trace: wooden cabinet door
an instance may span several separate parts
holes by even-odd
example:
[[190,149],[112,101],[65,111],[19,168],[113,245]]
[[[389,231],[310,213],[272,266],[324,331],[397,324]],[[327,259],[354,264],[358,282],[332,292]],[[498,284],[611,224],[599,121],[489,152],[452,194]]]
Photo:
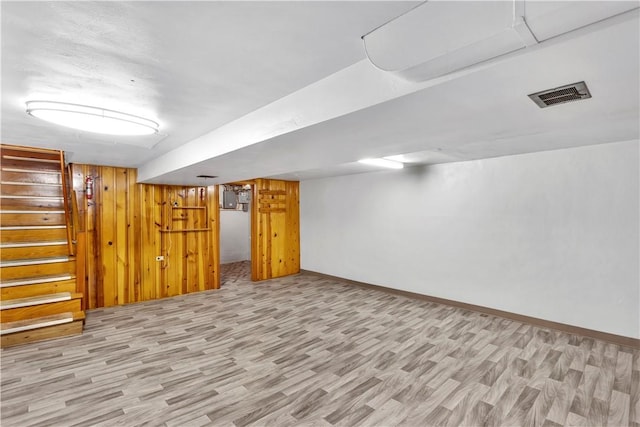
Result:
[[300,269],[299,238],[299,182],[265,179],[256,179],[253,187],[251,256],[252,262],[252,280],[256,281],[285,276],[298,273]]

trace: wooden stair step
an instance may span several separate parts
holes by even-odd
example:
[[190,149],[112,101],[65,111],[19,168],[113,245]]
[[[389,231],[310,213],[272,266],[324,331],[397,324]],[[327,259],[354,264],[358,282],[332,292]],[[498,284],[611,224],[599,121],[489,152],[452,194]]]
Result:
[[61,183],[59,182],[52,183],[44,182],[20,181],[9,181],[4,179],[0,181],[0,185],[5,186],[11,186],[34,187],[48,187],[61,188]]
[[23,227],[18,226],[6,227],[0,227],[0,240],[2,243],[21,242],[54,240],[52,241],[67,240],[66,226],[60,225],[56,225],[54,226],[49,226]]
[[21,168],[38,170],[42,169],[47,170],[60,170],[60,152],[54,153],[47,153],[29,152],[22,150],[15,150],[2,147],[0,154],[3,167],[4,166],[13,166]]
[[3,165],[0,170],[2,173],[7,172],[16,172],[29,173],[34,174],[32,173],[43,174],[60,175],[62,171],[58,170],[38,170],[34,171],[33,169],[28,168],[12,167],[8,167],[5,165]]
[[0,154],[5,155],[10,155],[24,157],[44,159],[53,160],[60,160],[60,150],[43,148],[33,147],[29,147],[13,145],[2,144],[0,147]]
[[64,209],[64,201],[63,197],[33,198],[26,197],[22,198],[10,197],[4,197],[0,196],[0,202],[3,209],[26,210],[48,209],[57,210]]
[[71,300],[73,296],[68,292],[62,292],[60,293],[52,294],[5,300],[0,301],[0,310],[5,310],[24,307],[29,307],[39,305]]
[[43,203],[21,204],[22,200],[17,203],[2,203],[2,211],[26,211],[35,213],[45,211],[64,211],[63,201],[62,200],[58,203]]
[[62,181],[60,171],[45,171],[43,174],[42,171],[35,172],[27,169],[9,168],[2,167],[0,170],[1,181],[14,184],[18,183],[33,184],[56,185],[61,185]]
[[0,346],[4,348],[35,342],[39,342],[47,340],[82,334],[84,320],[76,320],[74,315],[74,321],[42,327],[42,326],[30,330],[18,331],[10,333],[5,333],[0,336]]
[[37,241],[21,242],[0,242],[0,251],[1,259],[4,260],[35,258],[40,258],[60,256],[64,256],[69,255],[68,240],[59,240]]
[[63,292],[73,293],[77,292],[77,284],[75,275],[71,274],[57,276],[57,280],[47,281],[36,281],[32,283],[25,283],[13,284],[11,281],[0,283],[0,300],[6,300],[51,294]]
[[6,211],[0,211],[0,222],[3,226],[38,225],[43,225],[47,224],[56,225],[61,225],[66,224],[66,220],[64,211],[59,211],[55,210],[51,211],[27,210],[12,210]]
[[[20,194],[0,194],[0,199],[2,199],[2,204],[5,205],[8,203],[23,203],[31,205],[35,203],[53,203],[63,201],[65,197],[59,196],[27,196]],[[28,200],[28,204],[24,202]]]
[[24,265],[18,265],[12,260],[9,265],[3,265],[0,274],[4,281],[29,277],[68,274],[75,274],[76,270],[76,264],[75,257],[55,257],[55,259],[44,263],[40,263]]
[[12,322],[27,319],[35,318],[67,312],[82,312],[82,293],[77,293],[61,292],[59,298],[57,294],[39,295],[31,297],[12,299],[2,301],[3,306],[0,312],[0,319],[2,323]]
[[43,184],[39,183],[35,184],[29,183],[15,183],[1,182],[2,188],[2,194],[10,196],[13,195],[36,197],[62,197],[62,186],[57,184]]
[[62,274],[58,275],[54,275],[42,276],[31,277],[9,280],[4,280],[0,282],[0,288],[1,288],[30,285],[33,284],[38,284],[69,280],[74,278],[75,276],[71,274]]
[[73,322],[74,320],[74,315],[70,312],[66,312],[64,313],[31,319],[22,320],[0,324],[0,335],[8,334],[42,328],[50,326]]
[[30,210],[16,209],[18,210],[10,209],[4,209],[0,210],[0,214],[56,214],[64,214],[64,210]]
[[[0,199],[6,200],[9,199],[34,199],[42,201],[51,200],[62,200],[64,196],[36,196],[20,195],[6,194],[2,194],[1,196],[0,194]],[[4,200],[3,203],[5,203]]]
[[2,155],[0,160],[4,166],[15,167],[37,171],[42,170],[60,170],[61,166],[59,160],[40,159],[21,156],[6,155]]
[[64,245],[68,244],[66,240],[53,240],[49,241],[38,241],[18,242],[4,243],[0,243],[0,249],[15,248],[30,247],[47,246]]
[[6,160],[17,160],[30,162],[45,163],[58,164],[60,163],[59,159],[49,159],[39,158],[21,155],[14,155],[4,154],[3,153],[2,158]]
[[2,232],[10,230],[41,230],[45,229],[49,230],[54,229],[65,229],[67,225],[34,225],[32,226],[0,226],[0,232]]
[[51,257],[66,256],[70,254],[70,249],[66,240],[61,243],[55,242],[55,244],[36,245],[24,246],[17,246],[5,248],[4,245],[0,246],[1,252],[0,252],[2,261],[6,261],[18,259],[43,258]]
[[0,260],[0,267],[4,268],[7,267],[15,267],[20,266],[35,265],[55,263],[67,262],[71,259],[67,256],[61,256],[59,257],[35,258],[24,259],[8,260]]

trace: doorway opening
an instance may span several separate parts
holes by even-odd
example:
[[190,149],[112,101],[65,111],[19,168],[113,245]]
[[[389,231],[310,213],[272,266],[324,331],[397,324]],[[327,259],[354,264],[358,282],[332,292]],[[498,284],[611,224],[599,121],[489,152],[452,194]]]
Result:
[[220,225],[220,287],[239,285],[251,282],[251,222],[252,184],[248,182],[236,182],[219,186]]

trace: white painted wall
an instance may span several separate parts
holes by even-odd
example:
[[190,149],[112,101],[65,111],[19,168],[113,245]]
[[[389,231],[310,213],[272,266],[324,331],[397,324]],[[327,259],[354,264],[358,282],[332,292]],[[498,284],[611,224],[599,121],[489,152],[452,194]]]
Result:
[[239,210],[234,211],[226,210],[220,210],[220,260],[221,264],[239,261],[250,260],[250,213]]
[[640,339],[639,214],[639,141],[633,141],[474,161],[409,168],[399,171],[371,173],[305,181],[301,182],[301,267],[305,269],[350,279],[469,303]]

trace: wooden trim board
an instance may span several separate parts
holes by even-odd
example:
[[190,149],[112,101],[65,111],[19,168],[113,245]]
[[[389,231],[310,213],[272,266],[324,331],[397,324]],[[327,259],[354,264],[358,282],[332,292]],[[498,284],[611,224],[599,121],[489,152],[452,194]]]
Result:
[[614,344],[638,349],[640,346],[640,339],[613,334],[552,321],[491,308],[422,294],[352,280],[313,271],[300,269],[300,273],[311,274],[329,279],[343,282],[368,289],[373,289],[388,293],[441,304],[487,314],[534,325],[540,327],[547,328],[609,342]]

